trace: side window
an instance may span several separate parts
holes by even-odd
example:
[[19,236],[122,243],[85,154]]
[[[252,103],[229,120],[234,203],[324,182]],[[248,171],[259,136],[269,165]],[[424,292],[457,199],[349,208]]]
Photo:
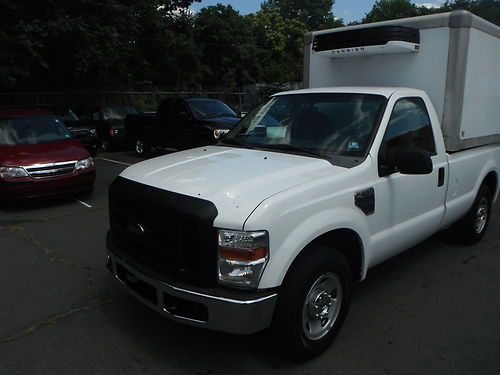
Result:
[[101,113],[102,112],[97,111],[92,113],[92,120],[97,121],[99,121],[103,119],[103,117]]
[[169,99],[166,99],[162,101],[161,102],[158,109],[158,119],[161,123],[161,125],[168,124],[172,123],[173,117],[173,100]]
[[383,139],[379,154],[379,163],[383,163],[388,161],[390,155],[400,149],[411,148],[417,148],[428,152],[431,156],[436,154],[435,143],[431,123],[424,103],[421,98],[404,98],[397,101],[393,109],[386,132]]
[[186,105],[180,100],[176,100],[174,103],[174,108],[173,106],[174,112],[174,118],[177,120],[182,122],[191,118],[190,113]]

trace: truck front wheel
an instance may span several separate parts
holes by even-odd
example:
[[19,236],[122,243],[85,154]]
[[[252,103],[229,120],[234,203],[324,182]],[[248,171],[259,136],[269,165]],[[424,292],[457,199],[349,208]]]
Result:
[[480,188],[472,206],[465,216],[458,222],[454,226],[454,233],[461,242],[467,244],[474,244],[480,241],[486,232],[490,217],[491,209],[492,194],[489,188],[485,183]]
[[273,322],[273,328],[280,345],[284,349],[286,354],[298,359],[308,359],[318,355],[327,349],[339,331],[347,313],[350,300],[351,288],[351,273],[348,261],[340,252],[323,246],[314,246],[307,250],[306,254],[296,261],[288,273],[279,295]]

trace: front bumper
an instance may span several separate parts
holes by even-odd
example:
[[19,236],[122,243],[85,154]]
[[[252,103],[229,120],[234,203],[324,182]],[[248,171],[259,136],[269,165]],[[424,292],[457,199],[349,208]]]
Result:
[[222,332],[238,334],[252,334],[268,328],[271,322],[277,297],[277,290],[252,292],[233,290],[217,287],[196,287],[181,284],[172,280],[162,280],[151,276],[131,265],[127,261],[108,250],[108,268],[113,274],[125,287],[128,292],[142,302],[162,315],[176,322]]
[[119,129],[117,133],[109,134],[108,138],[113,144],[118,145],[122,145],[131,144],[130,139],[128,138],[126,133],[124,129]]
[[86,192],[92,189],[96,178],[95,167],[86,171],[68,175],[46,178],[35,179],[30,177],[28,178],[12,179],[4,181],[0,181],[0,198],[4,200],[12,201],[30,198],[46,198],[69,194],[76,194]]

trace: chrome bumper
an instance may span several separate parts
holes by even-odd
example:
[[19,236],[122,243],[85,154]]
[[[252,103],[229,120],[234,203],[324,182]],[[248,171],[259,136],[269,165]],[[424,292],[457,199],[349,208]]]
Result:
[[270,292],[266,295],[250,296],[243,293],[234,298],[224,297],[188,289],[157,280],[139,271],[119,257],[108,250],[108,268],[123,285],[130,294],[162,315],[174,321],[181,323],[217,331],[238,334],[252,334],[268,328],[271,322],[277,297],[277,292]]

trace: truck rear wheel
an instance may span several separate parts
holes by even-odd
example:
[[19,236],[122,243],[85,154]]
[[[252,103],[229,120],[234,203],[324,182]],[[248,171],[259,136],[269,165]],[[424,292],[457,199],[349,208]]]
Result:
[[135,143],[135,149],[136,155],[140,156],[141,157],[148,157],[151,151],[151,147],[147,141],[145,141],[143,137],[138,137]]
[[487,185],[483,184],[480,188],[472,206],[465,216],[458,222],[454,226],[454,234],[462,243],[471,245],[479,242],[486,232],[489,222],[491,210],[492,193]]
[[293,265],[286,278],[278,298],[275,314],[273,320],[273,328],[280,345],[284,350],[285,354],[297,359],[307,359],[317,356],[326,350],[340,330],[348,310],[351,291],[351,273],[348,261],[340,252],[323,246],[315,246],[307,250],[307,254],[301,258]]
[[112,142],[110,138],[106,136],[102,136],[99,141],[101,150],[104,152],[111,152],[113,148]]

